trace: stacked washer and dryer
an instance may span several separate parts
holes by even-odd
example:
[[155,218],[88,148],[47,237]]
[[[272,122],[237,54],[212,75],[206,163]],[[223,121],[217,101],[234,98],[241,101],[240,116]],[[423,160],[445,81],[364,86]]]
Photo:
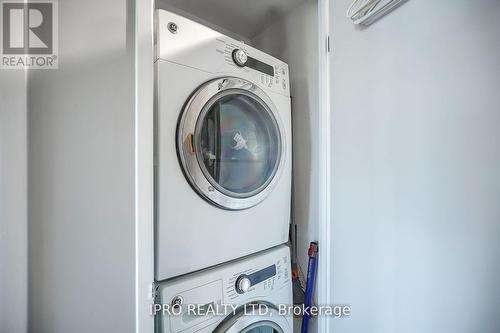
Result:
[[[163,10],[157,10],[155,35],[156,57],[155,182],[156,188],[155,259],[155,277],[157,289],[157,303],[171,304],[187,312],[187,304],[208,306],[230,304],[239,307],[226,316],[214,315],[196,316],[184,311],[181,315],[157,315],[157,332],[172,333],[183,332],[288,333],[292,332],[292,317],[278,312],[279,304],[292,304],[289,248],[285,244],[288,239],[291,186],[291,117],[288,68],[287,64],[271,56],[182,16]],[[265,304],[272,312],[267,316],[251,315],[241,310],[247,304]]]

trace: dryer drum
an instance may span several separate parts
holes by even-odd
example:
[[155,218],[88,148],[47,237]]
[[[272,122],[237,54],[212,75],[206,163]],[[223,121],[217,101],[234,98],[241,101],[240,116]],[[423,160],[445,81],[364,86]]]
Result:
[[265,92],[254,84],[241,78],[226,77],[210,81],[201,86],[192,96],[185,106],[179,124],[177,142],[181,165],[188,180],[204,199],[224,209],[237,210],[249,208],[261,202],[271,192],[279,177],[283,163],[285,141],[280,119],[275,106]]

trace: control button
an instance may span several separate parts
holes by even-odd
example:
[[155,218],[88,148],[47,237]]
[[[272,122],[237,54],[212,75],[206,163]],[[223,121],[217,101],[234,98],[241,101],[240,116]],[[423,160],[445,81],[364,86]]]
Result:
[[235,63],[237,65],[241,67],[245,66],[248,59],[248,57],[244,50],[239,49],[235,49],[232,54],[233,60]]
[[182,296],[178,295],[179,296],[175,296],[171,301],[171,304],[172,308],[177,309],[181,307],[184,301]]
[[179,28],[177,24],[173,22],[169,22],[167,26],[169,31],[174,34],[177,34],[179,30]]
[[251,282],[249,278],[243,275],[236,280],[236,284],[235,286],[238,293],[242,294],[248,291],[251,286]]

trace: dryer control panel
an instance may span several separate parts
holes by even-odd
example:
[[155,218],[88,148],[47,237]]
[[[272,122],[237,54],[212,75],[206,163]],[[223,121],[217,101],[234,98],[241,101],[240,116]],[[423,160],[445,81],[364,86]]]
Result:
[[283,95],[290,96],[289,86],[288,65],[282,61],[271,56],[242,42],[229,37],[185,17],[163,10],[157,10],[155,36],[156,60],[164,60],[187,66],[194,69],[212,73],[219,73],[223,76],[231,75],[241,77],[261,86],[265,90],[272,91]]
[[275,87],[276,88],[281,88],[284,92],[288,92],[288,85],[287,66],[279,65],[273,66],[265,62],[251,56],[242,48],[234,48],[231,52],[231,60],[239,67],[245,68],[256,71],[259,77],[258,80],[263,85],[269,88]]

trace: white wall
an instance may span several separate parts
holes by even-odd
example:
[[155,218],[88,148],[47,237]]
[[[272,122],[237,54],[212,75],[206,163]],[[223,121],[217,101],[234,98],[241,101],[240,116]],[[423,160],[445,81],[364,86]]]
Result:
[[344,333],[351,332],[500,332],[500,290],[499,286],[500,264],[500,172],[500,38],[500,2],[495,0],[453,1],[412,0],[365,30],[356,29],[343,15],[351,0],[334,0],[332,9],[333,37],[331,102],[333,127],[333,296],[335,302],[352,304],[352,318],[334,321],[334,332]]
[[[204,1],[191,2],[189,3],[176,0],[157,0],[155,8],[169,11],[185,17],[208,27],[216,31],[232,38],[246,43],[250,43],[249,37],[236,33],[230,28],[236,24],[233,22],[227,22],[225,19],[229,17],[234,17],[238,15],[229,16],[225,11],[217,10],[217,5]],[[182,9],[176,5],[188,4],[188,8]],[[206,11],[206,7],[210,7],[210,11]],[[189,11],[194,9],[194,12]],[[230,19],[229,21],[234,21]]]
[[26,332],[27,308],[27,154],[27,141],[26,137],[27,123],[26,88],[26,81],[25,72],[21,70],[10,70],[0,69],[0,332]]
[[317,138],[318,116],[318,43],[317,37],[318,29],[317,0],[308,0],[253,39],[253,45],[258,48],[284,61],[289,64],[293,122],[293,169],[294,192],[293,215],[298,227],[298,259],[302,272],[306,275],[308,262],[307,251],[310,242],[318,239],[318,186],[316,174],[317,170],[319,142]]
[[134,332],[135,325],[134,141],[134,128],[133,1],[118,0],[106,1],[86,1],[67,0],[59,2],[59,70],[31,70],[28,77],[29,188],[29,331],[53,333],[64,332]]
[[[299,6],[258,35],[252,41],[252,45],[288,63],[290,74],[290,85],[292,102],[293,140],[293,180],[294,194],[292,206],[292,222],[297,225],[297,258],[300,269],[304,278],[307,274],[308,262],[307,250],[310,242],[318,240],[318,172],[319,144],[317,127],[320,127],[318,113],[319,103],[318,82],[318,5],[316,0],[307,0]],[[310,332],[317,332],[317,325],[314,319],[309,326]],[[295,332],[300,330],[300,320],[294,322]]]

